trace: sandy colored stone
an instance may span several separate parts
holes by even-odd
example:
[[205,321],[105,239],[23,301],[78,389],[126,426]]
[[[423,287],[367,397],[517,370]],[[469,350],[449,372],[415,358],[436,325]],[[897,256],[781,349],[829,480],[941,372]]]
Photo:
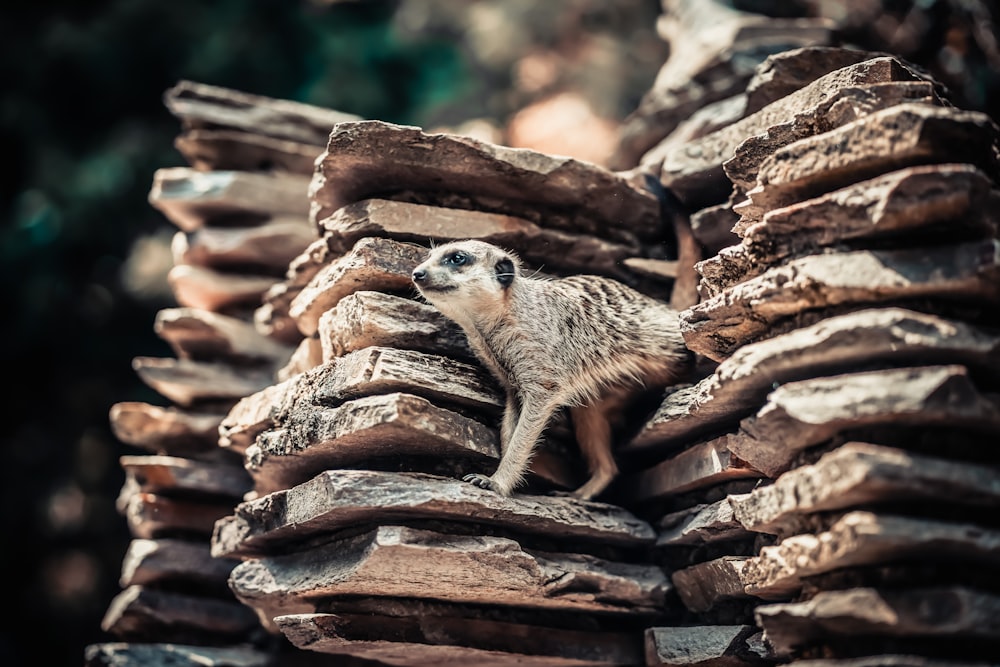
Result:
[[292,351],[290,347],[259,333],[251,322],[231,316],[189,307],[163,309],[157,312],[154,324],[154,330],[160,338],[168,342],[178,358],[209,360],[225,359],[234,361],[257,362],[267,362],[278,367],[288,361]]
[[182,456],[188,454],[198,455],[214,449],[218,439],[218,428],[225,415],[219,412],[200,413],[174,407],[161,407],[142,402],[131,401],[113,404],[109,412],[109,421],[115,437],[125,443],[158,453]]
[[722,600],[743,598],[747,597],[742,573],[748,558],[733,556],[724,556],[675,571],[671,574],[671,579],[681,600],[688,609],[694,612],[705,612]]
[[202,227],[193,231],[180,231],[175,234],[171,247],[175,264],[191,264],[218,268],[237,267],[251,267],[264,273],[283,273],[289,262],[301,253],[316,237],[316,233],[305,218],[293,218],[286,217],[272,219],[250,227]]
[[259,171],[276,170],[311,176],[316,159],[322,151],[322,147],[264,136],[250,132],[220,129],[187,129],[174,139],[174,146],[190,166],[200,171]]
[[254,306],[260,303],[264,294],[275,282],[275,278],[269,276],[222,272],[212,269],[185,264],[172,267],[168,273],[167,280],[176,300],[179,305],[211,311],[223,311],[228,309]]
[[183,406],[212,401],[234,401],[260,390],[272,383],[273,374],[269,370],[259,369],[238,368],[227,364],[168,358],[135,357],[132,364],[133,369],[143,382],[174,402]]

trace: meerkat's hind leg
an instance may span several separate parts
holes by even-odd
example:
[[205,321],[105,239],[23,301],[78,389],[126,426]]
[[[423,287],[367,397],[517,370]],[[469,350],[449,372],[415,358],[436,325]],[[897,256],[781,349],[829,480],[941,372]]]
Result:
[[624,397],[613,394],[589,404],[572,407],[570,413],[577,441],[591,476],[588,481],[571,494],[577,497],[588,501],[602,493],[618,474],[618,468],[613,455],[611,417],[623,408]]

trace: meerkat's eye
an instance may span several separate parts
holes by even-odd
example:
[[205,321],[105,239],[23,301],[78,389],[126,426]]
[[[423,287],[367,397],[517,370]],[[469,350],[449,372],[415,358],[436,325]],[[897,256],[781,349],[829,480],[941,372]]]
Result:
[[457,251],[449,254],[444,257],[443,263],[454,266],[460,266],[465,264],[469,261],[469,257],[465,252]]

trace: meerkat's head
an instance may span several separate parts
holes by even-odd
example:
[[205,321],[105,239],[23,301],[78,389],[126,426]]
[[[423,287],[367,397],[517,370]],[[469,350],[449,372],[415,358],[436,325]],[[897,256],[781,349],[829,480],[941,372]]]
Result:
[[511,286],[520,275],[520,263],[516,255],[488,243],[477,241],[457,241],[432,249],[427,259],[412,272],[413,283],[424,297],[450,318],[461,321],[477,314],[486,315],[492,308],[502,305]]

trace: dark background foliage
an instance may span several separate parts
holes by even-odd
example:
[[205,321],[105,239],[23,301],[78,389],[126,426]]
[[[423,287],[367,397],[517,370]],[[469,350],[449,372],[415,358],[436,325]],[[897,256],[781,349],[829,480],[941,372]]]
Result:
[[[326,106],[370,118],[428,126],[484,117],[501,126],[531,95],[518,87],[513,63],[520,52],[542,47],[555,54],[573,33],[595,36],[587,50],[569,48],[553,61],[598,99],[599,111],[614,122],[633,110],[668,52],[652,30],[660,4],[654,0],[527,2],[312,2],[289,0],[91,0],[87,2],[52,0],[42,3],[7,3],[0,12],[0,136],[6,168],[0,181],[3,366],[7,377],[3,400],[0,563],[7,620],[0,629],[0,665],[80,665],[84,645],[112,639],[100,631],[100,620],[119,587],[117,578],[129,535],[113,504],[123,479],[117,457],[133,452],[112,437],[107,422],[109,406],[120,401],[166,402],[138,381],[129,364],[133,356],[172,356],[151,329],[156,310],[174,305],[156,271],[135,265],[135,249],[171,226],[145,201],[155,169],[184,164],[171,144],[180,126],[161,103],[162,93],[182,78]],[[973,0],[888,0],[846,26],[844,38],[863,47],[893,51],[929,68],[952,88],[958,105],[996,113],[1000,103],[994,8]],[[852,2],[772,2],[744,0],[737,5],[762,12],[807,14],[822,6],[857,6]],[[470,6],[488,18],[504,14],[507,30],[475,30]],[[572,59],[583,52],[599,54],[596,63]]]

